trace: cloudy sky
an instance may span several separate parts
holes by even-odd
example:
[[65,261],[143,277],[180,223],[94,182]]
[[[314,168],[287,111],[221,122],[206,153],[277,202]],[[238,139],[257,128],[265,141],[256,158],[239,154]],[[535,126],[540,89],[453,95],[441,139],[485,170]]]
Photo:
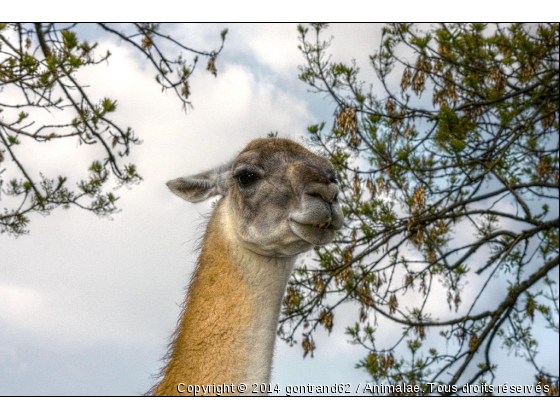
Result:
[[[306,135],[306,126],[332,118],[333,104],[321,96],[312,94],[296,76],[303,59],[298,48],[296,24],[242,25],[200,24],[176,27],[172,34],[197,49],[213,49],[219,45],[219,33],[226,26],[229,30],[225,47],[217,62],[218,78],[205,71],[203,61],[191,81],[194,109],[185,115],[176,97],[162,92],[154,81],[155,71],[123,44],[102,33],[87,30],[88,36],[101,36],[99,49],[113,52],[108,65],[100,65],[79,75],[93,97],[109,96],[118,100],[117,121],[133,128],[144,144],[133,148],[131,157],[145,181],[133,188],[118,190],[120,211],[109,221],[75,208],[55,210],[49,217],[32,216],[29,235],[18,238],[0,235],[0,395],[138,395],[150,388],[176,323],[184,293],[196,256],[194,248],[210,204],[189,204],[169,192],[164,183],[168,180],[207,169],[231,158],[251,140],[276,130],[280,135],[299,140]],[[282,385],[351,383],[354,387],[368,379],[365,373],[354,368],[364,350],[348,343],[341,324],[328,338],[325,333],[316,336],[318,350],[314,358],[303,359],[301,348],[277,343],[272,382]],[[95,153],[71,140],[28,149],[27,162],[47,174],[55,171],[77,176],[95,157]],[[332,53],[338,61],[358,60],[366,79],[373,74],[366,64],[368,55],[378,46],[380,25],[334,25],[330,31],[334,37]],[[532,383],[531,371],[511,373],[522,361],[505,361],[504,381],[516,379],[521,383]],[[358,309],[347,306],[339,319],[356,317]],[[557,345],[551,352],[552,357],[557,354]]]

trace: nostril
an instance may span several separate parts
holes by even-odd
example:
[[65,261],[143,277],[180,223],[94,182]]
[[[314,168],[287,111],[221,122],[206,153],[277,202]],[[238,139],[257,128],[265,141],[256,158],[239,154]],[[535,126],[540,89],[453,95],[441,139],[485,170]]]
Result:
[[312,199],[321,201],[330,204],[334,202],[338,203],[338,196],[340,191],[336,185],[332,184],[327,185],[323,183],[313,183],[307,186],[303,192],[308,199]]
[[325,192],[324,194],[319,192],[307,192],[306,195],[315,199],[319,200],[324,201],[330,205],[334,203],[338,202],[338,192],[333,195],[327,195]]
[[308,193],[310,192],[306,193],[308,196],[322,200],[323,200],[323,196],[319,193]]

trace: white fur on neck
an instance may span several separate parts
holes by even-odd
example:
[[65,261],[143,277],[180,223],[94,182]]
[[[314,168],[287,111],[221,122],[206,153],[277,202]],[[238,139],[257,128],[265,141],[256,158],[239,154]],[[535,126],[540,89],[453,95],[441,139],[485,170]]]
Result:
[[296,256],[288,257],[270,257],[260,255],[242,246],[238,241],[227,210],[220,213],[220,221],[223,225],[224,238],[230,243],[232,251],[232,260],[235,261],[242,273],[243,279],[248,286],[256,306],[252,312],[256,314],[251,320],[246,332],[247,342],[246,350],[250,353],[249,362],[245,370],[245,377],[241,382],[245,382],[249,386],[254,383],[268,383],[270,378],[276,335],[281,304],[287,283],[294,267]]

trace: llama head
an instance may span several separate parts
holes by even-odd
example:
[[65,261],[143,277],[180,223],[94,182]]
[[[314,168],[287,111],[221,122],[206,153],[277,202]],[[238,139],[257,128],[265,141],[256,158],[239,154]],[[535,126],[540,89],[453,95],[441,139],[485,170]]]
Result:
[[334,168],[328,160],[313,153],[293,141],[282,139],[260,139],[252,141],[232,162],[202,173],[169,181],[167,185],[174,193],[190,202],[198,202],[217,195],[223,196],[219,204],[227,219],[226,226],[242,246],[264,256],[289,257],[306,251],[315,245],[324,245],[332,241],[336,232],[343,224],[343,215],[338,199],[339,192]]

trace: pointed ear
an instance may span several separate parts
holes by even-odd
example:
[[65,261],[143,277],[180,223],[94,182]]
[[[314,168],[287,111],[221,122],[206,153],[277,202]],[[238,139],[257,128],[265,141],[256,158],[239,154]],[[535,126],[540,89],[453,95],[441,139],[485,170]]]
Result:
[[169,181],[166,184],[173,193],[186,200],[193,203],[200,202],[217,195],[226,195],[229,187],[229,178],[231,178],[231,164],[226,164],[205,172],[196,175],[179,178]]

